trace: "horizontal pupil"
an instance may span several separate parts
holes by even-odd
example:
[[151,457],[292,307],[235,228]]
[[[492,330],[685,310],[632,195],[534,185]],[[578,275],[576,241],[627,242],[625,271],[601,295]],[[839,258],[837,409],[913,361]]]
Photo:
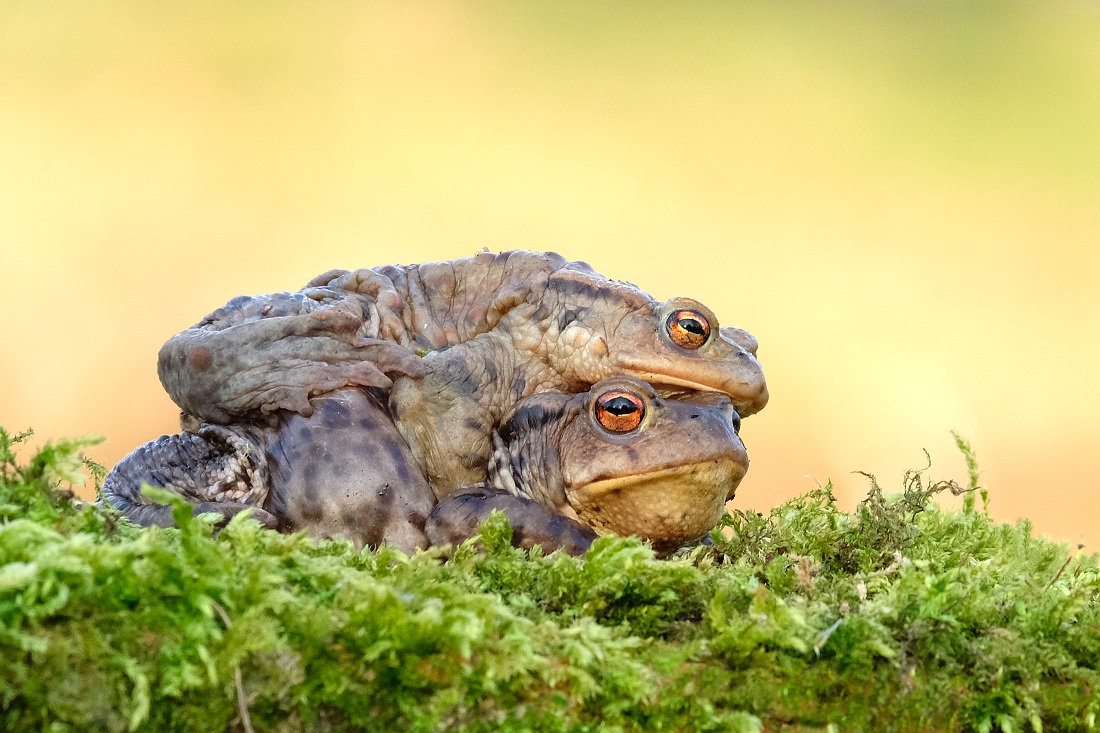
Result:
[[604,409],[608,412],[614,415],[623,415],[632,413],[637,411],[637,406],[630,400],[624,397],[616,397],[609,400],[603,404]]
[[686,318],[679,321],[679,325],[685,330],[696,335],[703,335],[705,332],[703,325],[697,320],[693,318]]

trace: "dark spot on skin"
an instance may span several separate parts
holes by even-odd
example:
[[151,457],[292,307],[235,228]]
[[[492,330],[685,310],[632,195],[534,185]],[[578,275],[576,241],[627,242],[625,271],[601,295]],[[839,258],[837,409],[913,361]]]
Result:
[[526,387],[526,379],[521,376],[517,376],[513,381],[512,385],[512,389],[516,395],[523,395]]
[[489,382],[495,383],[499,377],[499,371],[495,363],[491,361],[486,361],[483,365],[485,375]]
[[393,517],[392,507],[388,501],[381,503],[375,502],[366,513],[361,511],[353,516],[354,524],[348,526],[357,530],[366,527],[370,527],[370,531],[363,538],[366,544],[375,547],[381,545],[386,536],[390,521]]
[[483,428],[483,424],[481,420],[477,418],[466,418],[464,421],[464,426],[468,429],[474,431],[481,432]]
[[376,548],[381,545],[384,539],[387,522],[382,518],[378,518],[382,521],[375,521],[371,527],[370,531],[365,536],[365,543],[372,548]]
[[406,516],[409,523],[423,533],[426,525],[427,517],[419,512],[413,512]]
[[406,458],[406,454],[396,442],[391,440],[385,442],[386,452],[389,454],[392,465],[403,485],[409,485],[412,481],[412,476]]
[[506,434],[511,432],[513,436],[537,429],[549,422],[559,420],[563,413],[563,409],[547,410],[540,404],[521,406],[502,428],[502,433]]
[[602,512],[602,508],[598,505],[594,505],[590,507],[590,509],[593,513],[600,513]]
[[554,282],[555,288],[565,295],[578,295],[591,300],[598,300],[602,297],[606,297],[597,286],[591,283],[575,279],[562,279]]
[[587,308],[580,308],[576,309],[570,308],[565,311],[558,319],[558,330],[563,331],[572,323],[585,318],[588,310]]
[[525,538],[524,529],[522,526],[513,526],[512,543],[513,547],[522,547]]
[[631,461],[638,461],[638,454],[636,450],[632,447],[628,449],[628,456]]
[[314,502],[317,500],[318,496],[317,466],[314,462],[306,461],[302,471],[302,482],[303,492],[307,500]]
[[352,423],[351,413],[345,404],[331,400],[324,403],[321,412],[321,424],[328,428],[337,429],[349,427]]
[[323,517],[324,513],[320,506],[314,502],[302,502],[299,507],[303,520],[307,523],[317,522]]
[[189,367],[198,372],[206,372],[212,365],[212,356],[207,348],[200,346],[194,348],[187,353],[187,363]]
[[442,381],[448,384],[452,384],[469,380],[470,374],[470,365],[464,360],[447,360],[445,363],[436,367],[438,373],[442,375]]
[[359,426],[364,429],[368,431],[373,431],[376,427],[375,422],[368,418],[364,418],[359,421]]

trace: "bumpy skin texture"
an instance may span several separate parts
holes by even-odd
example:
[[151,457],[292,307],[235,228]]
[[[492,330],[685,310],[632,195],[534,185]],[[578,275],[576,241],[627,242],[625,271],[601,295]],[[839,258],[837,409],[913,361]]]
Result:
[[[582,552],[596,536],[605,534],[636,535],[651,542],[657,551],[665,554],[706,533],[716,524],[748,468],[748,458],[738,434],[740,420],[727,396],[714,394],[684,394],[672,399],[661,398],[646,382],[619,376],[598,383],[586,394],[541,393],[520,401],[493,434],[494,449],[486,484],[461,490],[442,500],[429,517],[425,532],[433,545],[456,543],[474,534],[478,523],[494,509],[505,511],[512,523],[515,543],[526,548],[535,543],[558,548]],[[634,395],[644,416],[636,427],[623,431],[609,430],[598,420],[596,406],[602,395]]]
[[[493,434],[495,447],[487,484],[463,488],[438,504],[411,452],[388,417],[382,391],[347,388],[312,400],[310,418],[287,412],[265,425],[203,426],[199,432],[165,436],[134,451],[114,468],[104,484],[104,499],[138,523],[171,526],[170,509],[154,504],[139,492],[143,482],[165,487],[195,502],[196,513],[215,511],[227,519],[248,507],[267,526],[286,531],[305,529],[320,537],[344,536],[362,545],[389,544],[407,552],[429,545],[455,544],[475,534],[477,524],[497,508],[510,517],[515,545],[581,553],[602,533],[637,534],[665,553],[706,532],[715,524],[749,464],[737,431],[738,419],[727,396],[688,395],[666,401],[644,382],[621,377],[601,381],[585,394],[542,393],[522,400]],[[608,431],[596,420],[595,405],[601,395],[628,393],[636,395],[644,413],[636,428],[623,432]]]
[[284,411],[263,424],[205,425],[197,431],[162,437],[135,450],[114,467],[103,484],[103,499],[140,525],[173,526],[169,508],[157,505],[141,493],[143,483],[166,488],[195,503],[195,513],[218,512],[227,520],[247,508],[266,526],[284,531],[306,530],[319,537],[345,537],[360,545],[377,546],[384,542],[408,552],[427,545],[423,527],[436,499],[391,419],[383,390],[347,388],[312,399],[310,418]]
[[[683,297],[662,303],[627,283],[608,280],[583,263],[568,261],[557,254],[515,251],[448,262],[324,273],[299,292],[238,298],[166,343],[158,360],[162,383],[184,412],[216,425],[282,410],[310,416],[311,397],[349,386],[390,388],[391,409],[438,498],[486,478],[492,428],[517,400],[541,391],[581,392],[605,377],[623,374],[646,380],[659,389],[715,391],[726,394],[743,417],[764,407],[768,396],[753,337],[740,329],[720,327],[713,313],[697,302]],[[667,330],[667,318],[684,308],[697,313],[710,327],[706,342],[689,350],[675,344]]]
[[270,476],[263,453],[267,437],[265,430],[241,426],[230,428],[208,425],[197,431],[163,436],[136,449],[112,469],[103,486],[103,498],[135,522],[147,526],[174,527],[170,506],[156,505],[138,491],[143,483],[171,489],[195,504],[195,513],[220,513],[227,519],[247,508],[253,508],[253,516],[268,528],[274,528],[279,524],[275,516],[259,508],[266,501],[270,487]]

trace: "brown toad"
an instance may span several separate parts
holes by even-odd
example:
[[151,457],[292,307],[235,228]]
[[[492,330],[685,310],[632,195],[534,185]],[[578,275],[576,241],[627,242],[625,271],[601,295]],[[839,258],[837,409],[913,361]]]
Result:
[[613,377],[597,383],[588,393],[570,395],[548,391],[520,400],[493,434],[493,454],[485,484],[461,489],[442,500],[429,517],[426,533],[433,546],[468,539],[493,509],[504,510],[513,525],[513,543],[526,548],[539,544],[548,549],[585,550],[597,534],[635,535],[651,542],[658,553],[666,553],[705,533],[717,524],[748,467],[747,453],[738,435],[740,420],[728,397],[712,393],[662,398],[649,384],[627,377]]
[[557,254],[516,251],[445,262],[325,273],[298,292],[236,298],[192,328],[170,339],[160,352],[159,373],[167,391],[186,413],[213,424],[228,424],[282,411],[310,416],[315,397],[349,386],[389,389],[389,407],[437,497],[485,479],[492,429],[517,400],[545,390],[575,394],[612,375],[626,375],[645,380],[661,391],[712,391],[727,395],[741,416],[753,415],[769,398],[752,336],[738,328],[720,327],[713,313],[697,301],[680,297],[662,303],[630,284],[609,280],[581,262],[569,262]]
[[344,535],[362,544],[388,543],[406,551],[429,544],[455,543],[469,537],[494,508],[502,510],[512,522],[516,546],[583,552],[598,534],[633,534],[651,541],[658,552],[667,552],[713,528],[749,465],[738,431],[739,419],[728,397],[715,394],[682,395],[674,399],[662,399],[649,384],[627,377],[612,377],[577,395],[547,392],[521,399],[492,434],[493,450],[485,483],[457,490],[438,504],[409,447],[385,429],[383,394],[378,390],[345,389],[314,399],[310,418],[287,412],[272,426],[206,424],[199,432],[165,436],[134,451],[111,471],[103,487],[104,499],[140,524],[170,525],[170,508],[153,504],[139,492],[143,482],[166,487],[195,502],[196,512],[215,511],[227,517],[249,507],[264,524],[289,531],[305,529],[319,536]]

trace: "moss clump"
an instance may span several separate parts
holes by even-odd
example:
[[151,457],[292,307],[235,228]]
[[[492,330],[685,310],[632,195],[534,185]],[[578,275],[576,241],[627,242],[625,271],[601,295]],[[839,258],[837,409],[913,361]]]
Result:
[[9,435],[0,430],[0,730],[401,730],[522,731],[659,730],[744,731],[829,728],[856,731],[1083,731],[1093,729],[1100,702],[1100,575],[1096,559],[1032,536],[1029,524],[999,525],[970,505],[960,513],[939,510],[931,496],[955,485],[923,482],[923,472],[910,473],[899,496],[886,497],[875,483],[867,500],[851,514],[838,511],[828,486],[777,508],[769,515],[735,513],[712,535],[715,544],[687,550],[671,561],[656,561],[649,549],[633,539],[601,538],[584,560],[514,551],[507,522],[496,516],[481,529],[482,553],[467,543],[445,562],[435,550],[408,558],[394,551],[357,551],[349,545],[269,532],[239,517],[214,539],[211,523],[178,506],[179,529],[138,529],[105,510],[75,500],[57,487],[75,479],[84,441],[56,442],[18,466]]

